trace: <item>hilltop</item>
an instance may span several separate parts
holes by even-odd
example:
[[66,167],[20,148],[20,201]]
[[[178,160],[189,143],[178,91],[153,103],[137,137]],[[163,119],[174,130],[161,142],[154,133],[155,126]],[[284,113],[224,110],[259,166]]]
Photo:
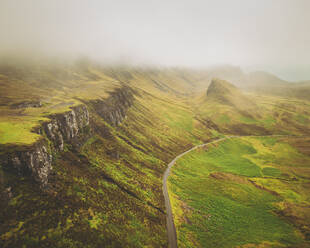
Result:
[[219,66],[207,69],[207,74],[210,81],[213,78],[219,78],[230,82],[239,88],[248,92],[253,92],[257,94],[273,96],[277,96],[300,99],[310,101],[310,86],[309,81],[299,82],[290,82],[282,79],[271,73],[263,71],[256,71],[245,73],[240,67],[225,65],[227,66]]
[[208,100],[212,100],[221,104],[223,104],[233,106],[241,110],[255,107],[255,103],[251,101],[249,97],[245,96],[237,87],[227,81],[219,79],[213,79],[207,90],[206,95],[206,99]]
[[[0,247],[21,247],[25,244],[30,247],[167,247],[166,220],[162,187],[162,176],[169,161],[178,154],[198,144],[204,143],[219,136],[236,134],[241,135],[284,134],[305,135],[310,134],[310,110],[307,102],[290,98],[272,97],[246,93],[229,82],[219,79],[212,80],[210,71],[178,68],[105,67],[92,62],[82,61],[74,64],[54,63],[0,63],[0,206],[1,210]],[[303,149],[307,151],[307,146],[297,142]]]

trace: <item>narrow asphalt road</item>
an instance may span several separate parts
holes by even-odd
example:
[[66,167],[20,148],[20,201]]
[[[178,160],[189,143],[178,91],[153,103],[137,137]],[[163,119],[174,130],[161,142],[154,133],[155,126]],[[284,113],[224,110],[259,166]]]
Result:
[[207,145],[219,142],[230,138],[243,137],[274,137],[289,136],[293,136],[291,135],[262,135],[260,136],[250,135],[248,136],[228,136],[206,143],[198,145],[180,154],[173,159],[168,165],[163,177],[163,193],[165,202],[166,216],[167,227],[168,239],[170,248],[177,248],[177,236],[172,212],[170,200],[167,188],[167,181],[170,171],[170,170],[175,163],[179,158],[192,151],[198,148],[203,147]]
[[169,164],[164,174],[163,179],[163,191],[165,203],[166,213],[167,231],[168,235],[168,239],[170,248],[177,248],[177,237],[173,217],[170,200],[167,188],[167,181],[170,171],[170,170],[175,163],[179,158],[192,151],[200,147],[206,146],[206,145],[219,142],[226,139],[231,138],[236,136],[229,136],[227,137],[218,139],[214,141],[198,145],[180,154],[173,159]]

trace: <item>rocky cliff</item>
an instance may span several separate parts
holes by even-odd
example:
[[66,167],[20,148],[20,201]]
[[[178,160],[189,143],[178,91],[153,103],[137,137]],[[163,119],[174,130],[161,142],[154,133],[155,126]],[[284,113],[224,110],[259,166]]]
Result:
[[48,184],[48,178],[52,169],[52,151],[60,151],[64,150],[64,143],[75,145],[80,137],[85,131],[89,124],[89,112],[85,105],[74,106],[70,111],[63,113],[50,116],[50,121],[43,123],[41,127],[38,131],[41,134],[46,134],[46,137],[42,136],[40,140],[29,146],[4,147],[2,150],[7,150],[1,155],[0,159],[2,166],[8,169],[15,170],[18,174],[23,175],[30,174],[44,189]]
[[[51,117],[51,121],[43,124],[42,128],[45,133],[47,137],[51,142],[53,147],[56,151],[62,151],[64,148],[64,143],[75,144],[79,137],[83,132],[85,127],[89,126],[89,113],[87,107],[84,105],[81,105],[74,107],[69,111],[61,114],[57,114]],[[42,132],[42,130],[39,131]]]
[[14,170],[20,175],[25,175],[30,174],[33,176],[34,180],[38,182],[42,187],[46,187],[48,182],[48,175],[50,174],[52,167],[52,156],[49,150],[48,141],[42,139],[31,146],[19,147],[1,156],[1,161],[3,166],[8,169]]
[[95,100],[90,102],[90,103],[93,107],[98,115],[102,117],[108,123],[113,126],[118,126],[123,120],[126,116],[127,109],[133,104],[135,92],[130,88],[128,87],[122,87],[112,92],[108,98],[104,100]]
[[[20,175],[25,175],[30,174],[43,189],[48,185],[48,179],[52,169],[52,156],[53,152],[59,152],[65,150],[65,144],[69,144],[73,147],[79,147],[89,136],[90,127],[89,126],[89,111],[85,104],[72,107],[69,111],[49,116],[49,121],[43,123],[36,131],[38,133],[42,135],[41,139],[35,143],[29,146],[21,146],[1,147],[0,161],[3,167],[15,171]],[[127,109],[133,104],[134,96],[134,91],[128,87],[124,87],[111,92],[108,98],[104,100],[96,100],[86,103],[91,105],[97,114],[112,126],[117,126],[123,121],[126,116]]]

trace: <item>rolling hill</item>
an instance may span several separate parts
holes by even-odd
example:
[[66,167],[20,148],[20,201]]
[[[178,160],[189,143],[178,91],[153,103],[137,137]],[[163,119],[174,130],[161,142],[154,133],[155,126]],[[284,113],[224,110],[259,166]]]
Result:
[[240,110],[244,110],[254,108],[256,107],[255,103],[247,96],[242,93],[239,89],[230,83],[226,81],[218,79],[213,79],[210,84],[206,93],[206,100],[209,101],[213,101],[222,104],[232,106]]
[[[91,247],[168,247],[166,220],[161,179],[168,162],[178,154],[194,146],[225,135],[260,135],[273,134],[306,136],[310,134],[310,106],[304,97],[288,96],[283,97],[244,92],[232,84],[221,79],[229,76],[230,72],[211,80],[219,71],[178,68],[120,67],[103,66],[89,61],[80,61],[75,63],[35,62],[15,62],[5,61],[0,66],[0,188],[1,202],[0,247]],[[291,145],[307,151],[307,141],[295,140]]]
[[226,80],[230,82],[236,86],[241,89],[249,92],[253,92],[257,94],[278,96],[292,98],[301,99],[309,101],[310,99],[309,95],[310,85],[308,81],[302,82],[289,82],[282,79],[270,73],[262,71],[257,71],[246,73],[242,71],[239,67],[229,66],[218,66],[207,70],[209,81],[213,78],[220,78]]

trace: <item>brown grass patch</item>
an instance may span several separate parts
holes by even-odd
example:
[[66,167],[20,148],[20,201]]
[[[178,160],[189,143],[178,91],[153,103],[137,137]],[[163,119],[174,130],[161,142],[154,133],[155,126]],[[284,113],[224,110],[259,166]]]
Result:
[[241,176],[229,173],[223,172],[213,172],[208,175],[211,177],[220,180],[231,181],[243,184],[248,184],[250,183],[249,180]]
[[299,138],[293,138],[288,140],[289,144],[291,145],[299,151],[299,152],[304,154],[310,156],[310,137],[303,137]]

